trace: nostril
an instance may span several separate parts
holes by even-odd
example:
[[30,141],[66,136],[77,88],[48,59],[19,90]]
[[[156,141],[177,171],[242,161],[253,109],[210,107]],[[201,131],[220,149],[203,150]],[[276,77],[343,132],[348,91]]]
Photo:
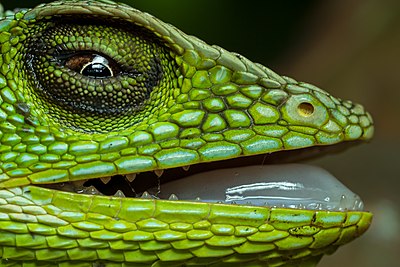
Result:
[[298,105],[297,110],[299,114],[300,115],[304,117],[308,117],[312,115],[313,115],[314,111],[315,110],[313,105],[311,103],[305,102],[303,102]]

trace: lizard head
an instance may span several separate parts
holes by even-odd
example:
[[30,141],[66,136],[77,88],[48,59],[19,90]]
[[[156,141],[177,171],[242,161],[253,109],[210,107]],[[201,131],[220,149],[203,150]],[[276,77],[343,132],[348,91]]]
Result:
[[[331,145],[344,142],[370,139],[373,134],[372,118],[361,105],[334,97],[318,87],[276,74],[266,67],[217,46],[211,46],[196,38],[188,35],[148,14],[127,6],[105,1],[65,1],[41,5],[31,10],[25,10],[3,20],[1,25],[0,40],[2,52],[0,80],[1,104],[0,115],[2,136],[1,140],[0,187],[7,192],[20,188],[23,195],[40,205],[56,205],[59,210],[99,213],[113,220],[127,219],[130,224],[147,219],[144,215],[124,216],[136,205],[142,207],[153,206],[164,201],[151,199],[122,199],[126,195],[132,197],[149,189],[142,185],[152,175],[163,182],[162,171],[195,165],[203,167],[232,159],[243,159],[260,155],[267,159],[271,153]],[[351,213],[333,212],[340,219],[335,226],[347,224],[356,229],[347,235],[339,233],[323,247],[336,247],[366,230],[371,217],[369,213],[355,212],[358,219],[353,223],[349,222]],[[315,211],[274,208],[283,214],[306,214],[308,228],[314,221],[315,227],[323,227]],[[239,221],[243,222],[241,206],[213,204],[217,209],[238,210]],[[206,203],[180,202],[195,211],[197,206],[215,208]],[[263,214],[270,214],[271,207],[256,207]],[[272,218],[266,215],[259,220],[264,224]],[[109,212],[104,210],[105,203],[111,207]],[[206,219],[201,215],[196,222]],[[116,194],[115,197],[99,196]],[[327,215],[320,210],[320,216]]]

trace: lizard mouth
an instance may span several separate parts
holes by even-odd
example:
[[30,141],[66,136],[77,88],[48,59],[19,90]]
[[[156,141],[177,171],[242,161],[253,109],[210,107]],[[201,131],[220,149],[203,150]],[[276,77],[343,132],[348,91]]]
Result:
[[364,205],[360,197],[351,191],[332,175],[321,168],[314,166],[291,162],[303,160],[305,156],[312,157],[346,148],[349,144],[343,143],[335,146],[306,148],[293,151],[286,151],[278,152],[268,155],[260,155],[217,162],[212,162],[163,170],[157,170],[139,173],[112,176],[69,182],[41,185],[42,187],[74,193],[83,194],[113,196],[117,197],[146,198],[209,202],[216,203],[292,208],[299,209],[342,211],[353,210],[362,211]]
[[179,192],[179,196],[185,200],[194,200],[197,198],[205,202],[222,202],[226,204],[235,204],[292,208],[302,209],[343,211],[344,210],[363,210],[363,203],[359,197],[348,189],[333,176],[326,171],[318,167],[302,164],[282,164],[280,165],[259,165],[244,167],[215,170],[191,176],[184,179],[175,180],[164,185],[158,195],[158,197],[163,198],[170,196],[175,192]]

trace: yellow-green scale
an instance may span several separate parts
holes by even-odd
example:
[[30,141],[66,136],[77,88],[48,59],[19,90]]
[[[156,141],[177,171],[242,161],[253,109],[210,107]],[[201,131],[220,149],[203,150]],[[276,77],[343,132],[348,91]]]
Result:
[[[33,184],[50,184],[187,166],[194,164],[355,140],[369,140],[373,134],[373,119],[360,105],[333,97],[318,87],[279,75],[259,64],[190,36],[146,13],[108,1],[73,1],[44,4],[30,10],[23,10],[0,21],[0,248],[2,266],[93,266],[94,262],[111,266],[228,266],[248,264],[252,266],[314,266],[322,255],[330,252],[360,235],[368,228],[372,216],[369,212],[349,211],[341,212],[215,204],[198,202],[124,198],[66,193],[38,187]],[[81,58],[100,53],[104,58],[115,63],[116,76],[99,78],[85,76],[75,64]]]

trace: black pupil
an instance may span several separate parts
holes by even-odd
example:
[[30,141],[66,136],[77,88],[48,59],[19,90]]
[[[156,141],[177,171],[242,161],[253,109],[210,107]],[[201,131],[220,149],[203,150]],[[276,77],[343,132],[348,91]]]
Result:
[[101,63],[91,63],[83,67],[81,74],[85,76],[97,78],[104,78],[111,77],[113,76],[110,69],[108,67]]
[[[103,57],[99,56],[96,56],[93,60],[93,61],[82,67],[81,74],[85,76],[96,78],[108,78],[113,76],[113,74],[111,71],[110,66],[106,65],[109,61]],[[98,60],[104,61],[102,62],[98,62]]]

